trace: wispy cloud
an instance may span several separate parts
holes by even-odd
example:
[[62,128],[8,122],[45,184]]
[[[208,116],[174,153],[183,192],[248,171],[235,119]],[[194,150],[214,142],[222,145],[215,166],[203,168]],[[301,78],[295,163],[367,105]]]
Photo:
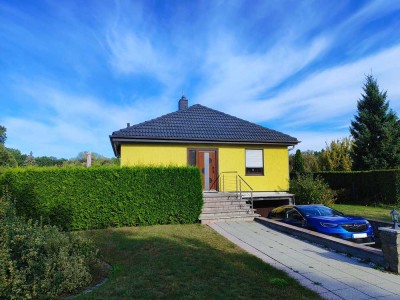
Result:
[[32,82],[21,78],[15,86],[24,96],[24,103],[28,98],[31,109],[19,117],[6,117],[2,121],[8,130],[8,146],[21,149],[25,154],[32,150],[35,155],[44,155],[49,152],[58,157],[72,157],[85,150],[89,150],[106,154],[111,154],[108,136],[114,131],[124,127],[127,122],[138,123],[146,120],[149,116],[148,106],[142,105],[134,106],[114,104],[89,95],[67,92],[45,83]]
[[233,106],[240,105],[239,111],[245,107],[248,101],[257,100],[266,92],[300,70],[321,53],[326,47],[327,42],[324,40],[317,40],[310,43],[312,44],[303,47],[299,47],[292,45],[283,44],[279,42],[265,53],[259,54],[236,54],[230,44],[229,39],[220,39],[220,42],[209,49],[206,60],[206,63],[203,69],[206,80],[204,87],[196,98],[200,101],[206,104],[215,104],[220,105],[227,101],[232,112],[236,110]]
[[35,5],[12,3],[0,3],[0,36],[4,42],[0,46],[0,87],[2,91],[0,115],[0,123],[8,128],[8,146],[39,155],[72,156],[83,150],[90,150],[112,156],[108,135],[125,126],[126,122],[134,124],[175,110],[181,91],[185,92],[191,104],[200,103],[208,106],[295,136],[302,140],[301,148],[322,149],[328,140],[347,136],[350,120],[353,116],[365,77],[371,71],[377,77],[381,88],[388,91],[388,97],[394,110],[400,111],[400,87],[398,80],[400,49],[400,2],[379,0],[365,2],[343,1],[330,2],[256,1],[250,6],[247,1],[153,1],[77,2],[71,1],[61,6],[46,2]]

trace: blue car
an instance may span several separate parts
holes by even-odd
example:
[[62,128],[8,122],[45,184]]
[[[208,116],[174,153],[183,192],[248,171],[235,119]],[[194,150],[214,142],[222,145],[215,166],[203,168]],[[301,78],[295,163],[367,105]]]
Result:
[[331,208],[321,205],[288,205],[286,206],[281,206],[272,210],[268,217],[274,219],[278,219],[285,223],[319,232],[325,234],[343,239],[365,244],[373,244],[374,242],[373,228],[367,220],[361,217],[355,216],[347,216],[340,212]]

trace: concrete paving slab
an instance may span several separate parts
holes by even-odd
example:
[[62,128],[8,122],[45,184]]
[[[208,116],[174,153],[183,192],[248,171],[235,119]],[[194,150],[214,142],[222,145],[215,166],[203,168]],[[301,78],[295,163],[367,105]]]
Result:
[[399,300],[399,296],[395,295],[388,295],[390,296],[379,297],[375,299],[388,300]]
[[[356,289],[374,298],[388,296],[393,296],[394,294],[375,285],[366,285],[362,286],[356,287]],[[399,300],[400,297],[398,296],[397,296]]]
[[356,289],[352,288],[347,288],[349,289],[344,289],[335,291],[334,293],[340,297],[341,297],[344,299],[352,299],[356,300],[367,299],[372,299],[372,297],[364,293],[363,293]]
[[349,299],[353,300],[360,299],[400,299],[400,276],[375,269],[370,265],[344,255],[295,238],[273,230],[255,222],[227,222],[210,224],[209,226],[248,252],[260,258],[265,262],[285,272],[304,286],[315,291],[325,299]]
[[342,300],[343,298],[333,293],[328,291],[329,292],[324,293],[321,293],[320,296],[325,299],[330,300]]

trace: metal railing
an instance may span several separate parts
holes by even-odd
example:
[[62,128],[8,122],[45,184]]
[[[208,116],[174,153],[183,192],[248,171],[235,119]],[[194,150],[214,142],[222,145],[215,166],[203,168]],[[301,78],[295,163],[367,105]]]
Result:
[[[247,187],[248,191],[250,194],[250,201],[251,209],[253,209],[253,188],[235,171],[229,171],[225,172],[221,172],[218,176],[215,181],[210,184],[210,189],[219,187],[219,192],[230,192],[235,193],[237,198],[241,200],[243,199],[243,186]],[[218,182],[218,187],[217,185]]]
[[253,209],[253,188],[239,175],[237,175],[237,176],[239,180],[239,187],[240,195],[240,199],[242,199],[242,181],[250,190],[250,201],[251,201],[250,203],[251,207],[249,208]]

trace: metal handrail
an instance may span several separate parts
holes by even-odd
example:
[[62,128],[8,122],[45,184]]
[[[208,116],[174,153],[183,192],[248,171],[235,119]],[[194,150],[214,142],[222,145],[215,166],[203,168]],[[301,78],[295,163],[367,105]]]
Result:
[[228,182],[234,182],[235,184],[235,191],[237,198],[242,199],[242,181],[250,190],[251,209],[253,209],[253,188],[239,175],[237,171],[228,171],[224,172],[221,172],[210,186],[210,190],[218,181],[219,183],[219,189],[223,192],[225,192],[225,182],[229,180],[225,180],[225,175],[231,174],[235,174],[235,178],[233,179],[229,179],[230,181]]
[[[221,174],[223,178],[225,174],[234,173],[238,174],[237,173],[237,171],[227,171],[223,172],[219,173],[219,174],[216,179],[212,182],[210,186],[210,191],[212,187],[221,179]],[[223,183],[224,185],[224,180]],[[220,185],[221,187],[221,184]],[[216,186],[215,187],[216,189]]]
[[243,181],[247,186],[250,190],[251,205],[251,209],[253,209],[253,188],[239,175],[237,175],[240,180],[241,180],[240,183],[240,197],[242,200],[242,195],[241,182]]

